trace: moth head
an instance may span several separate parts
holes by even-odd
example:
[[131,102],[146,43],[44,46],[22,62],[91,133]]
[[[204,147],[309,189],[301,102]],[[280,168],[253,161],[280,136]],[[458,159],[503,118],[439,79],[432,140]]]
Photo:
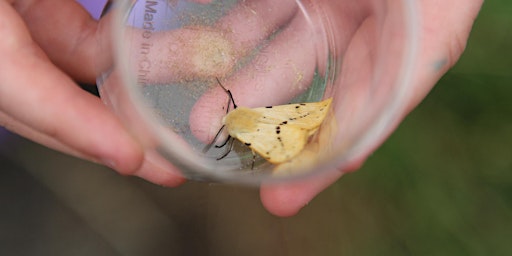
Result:
[[236,137],[236,133],[245,132],[252,132],[256,131],[256,127],[262,115],[259,113],[249,108],[243,107],[239,107],[231,111],[223,118],[223,124],[227,127],[228,131],[232,136]]

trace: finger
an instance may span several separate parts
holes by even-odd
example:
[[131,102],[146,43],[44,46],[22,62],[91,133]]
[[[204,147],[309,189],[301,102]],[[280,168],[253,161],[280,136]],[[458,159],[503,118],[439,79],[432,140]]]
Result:
[[124,129],[111,112],[106,109],[99,99],[82,90],[74,84],[72,80],[51,64],[41,50],[33,42],[22,21],[10,5],[1,0],[0,5],[0,32],[6,40],[0,40],[0,54],[3,58],[0,64],[0,108],[3,114],[32,129],[21,130],[30,139],[38,139],[43,137],[33,132],[45,135],[90,158],[103,163],[123,173],[133,173],[141,165],[143,154],[140,147]]
[[[338,99],[334,113],[337,124],[338,130],[345,132],[340,135],[339,133],[331,141],[335,146],[343,143],[342,138],[350,138],[349,131],[357,133],[351,126],[358,123],[361,119],[358,113],[363,113],[367,105],[369,92],[372,88],[368,86],[373,84],[371,80],[375,65],[375,58],[374,49],[376,41],[374,31],[376,21],[374,17],[369,17],[363,22],[362,22],[346,47],[346,51],[344,55],[342,70],[336,83],[341,84],[347,84],[352,85],[336,91],[338,94],[334,96]],[[329,172],[319,173],[314,176],[304,180],[280,184],[263,185],[260,193],[262,202],[267,209],[272,213],[279,216],[291,216],[295,214],[321,192],[341,177],[343,173],[359,168],[368,154],[373,151],[374,147],[372,147],[362,156],[355,160],[347,167],[340,171],[333,170]]]
[[[350,83],[361,85],[346,88],[337,92],[343,91],[343,95],[337,95],[338,98],[345,98],[341,102],[337,102],[334,112],[337,131],[344,131],[342,136],[346,136],[346,131],[354,130],[348,125],[355,123],[358,119],[357,115],[353,115],[351,111],[361,110],[364,106],[367,91],[366,84],[370,84],[368,74],[371,74],[372,63],[372,59],[371,55],[365,53],[371,52],[368,44],[364,43],[366,38],[368,38],[367,28],[372,27],[369,21],[362,24],[360,30],[355,33],[354,38],[349,46],[344,60],[347,65],[343,65],[343,71],[339,77],[344,82],[350,81]],[[325,172],[317,173],[313,176],[303,180],[293,182],[261,185],[260,196],[263,204],[268,211],[275,215],[284,217],[295,215],[317,195],[332,184],[346,172],[357,169],[363,162],[365,157],[355,160],[347,167],[342,170],[332,170]],[[331,145],[339,145],[342,143],[340,134],[336,131],[336,136],[330,139]]]
[[[428,10],[422,16],[424,20],[423,24],[429,24],[423,28],[422,35],[429,35],[424,38],[419,63],[420,71],[415,74],[412,85],[416,93],[411,99],[408,110],[404,112],[403,116],[422,99],[439,78],[450,67],[456,62],[463,50],[473,21],[483,1],[476,1],[464,6],[464,10],[453,12],[463,16],[450,15],[442,17],[445,19],[437,19],[438,12],[430,12],[433,4],[427,1],[423,1],[422,10]],[[261,198],[266,208],[272,213],[279,216],[290,216],[295,214],[313,198],[341,176],[342,172],[332,172],[307,180],[282,184],[262,185]],[[348,51],[351,55],[346,56],[344,67],[353,70],[344,70],[343,74],[347,74],[353,78],[344,78],[356,83],[367,84],[364,80],[364,74],[370,71],[361,68],[370,66],[371,60],[363,58],[357,53],[370,52],[363,48],[370,46],[363,44],[361,39],[371,34],[363,28],[373,21],[366,20],[352,41]],[[365,156],[361,156],[348,170],[355,170],[363,163]],[[458,24],[454,30],[444,29],[445,24]],[[444,7],[460,10],[460,3],[453,2],[451,7]],[[372,152],[375,147],[382,142],[387,135],[385,135],[368,152]],[[348,102],[349,106],[360,105],[355,102]],[[362,98],[355,95],[350,95],[350,99]],[[442,34],[438,35],[428,34],[433,32]],[[352,93],[358,94],[362,92],[353,91]],[[439,63],[447,64],[439,66]]]
[[[315,36],[306,23],[302,15],[298,15],[287,27],[287,28],[276,36],[265,49],[261,50],[254,60],[228,80],[223,82],[224,87],[230,89],[237,104],[248,107],[257,107],[282,104],[306,90],[313,77],[317,61]],[[227,95],[220,86],[215,85],[213,89],[203,95],[196,103],[191,111],[190,122],[192,131],[197,138],[205,142],[210,141],[220,127],[220,120],[225,114],[225,107],[227,100]],[[303,40],[307,38],[312,40]]]
[[263,184],[260,189],[260,197],[263,205],[269,212],[277,216],[284,217],[294,216],[318,194],[333,183],[342,176],[343,172],[337,171],[331,171],[329,172],[325,172],[313,177],[309,178],[306,180],[296,181],[287,183],[269,184]]
[[364,163],[365,157],[354,160],[342,169],[328,170],[317,173],[313,176],[306,179],[288,182],[268,184],[263,184],[260,189],[260,197],[263,205],[269,212],[277,216],[286,217],[295,215],[315,197],[341,177],[343,174],[357,170]]
[[[123,173],[128,174],[133,173],[140,166],[143,154],[139,146],[124,129],[111,113],[104,106],[99,99],[83,91],[69,80],[39,78],[36,74],[34,78],[41,84],[36,88],[22,88],[29,84],[35,84],[34,80],[30,82],[13,79],[10,81],[19,85],[18,89],[7,93],[6,86],[0,86],[0,107],[9,118],[3,118],[2,121],[6,127],[23,136],[52,148],[80,157],[102,163]],[[0,82],[4,84],[5,78],[4,74],[0,74]],[[45,86],[47,83],[59,83],[59,86]],[[32,67],[45,71],[36,64]],[[22,75],[13,72],[14,77]]]
[[73,156],[95,162],[99,159],[94,159],[62,143],[54,138],[49,136],[34,129],[22,123],[0,111],[0,126],[14,132],[22,137],[29,138],[33,141],[46,146],[53,149]]
[[[176,187],[184,183],[185,179],[181,174],[177,168],[171,165],[157,153],[153,151],[144,153],[144,161],[138,170],[134,171],[133,175],[137,176],[153,183],[169,187]],[[40,144],[48,146],[48,147],[73,156],[101,164],[104,164],[93,158],[62,143],[54,138],[33,129],[0,112],[0,126],[4,127],[9,130],[14,131],[18,134]]]
[[25,22],[33,39],[43,50],[47,54],[54,64],[78,81],[90,83],[94,83],[96,76],[95,64],[96,50],[98,43],[101,38],[97,38],[97,33],[98,24],[81,5],[75,1],[59,0],[46,0],[36,1],[20,0],[15,2],[14,6]]
[[272,34],[280,28],[296,15],[298,8],[297,4],[295,0],[283,0],[279,1],[267,0],[252,0],[240,2],[224,17],[220,19],[216,26],[226,33],[227,38],[234,43],[235,49],[244,53],[251,50],[264,41]]
[[[136,29],[127,29],[125,41],[129,41],[132,48],[128,50],[131,55],[132,70],[143,70],[145,83],[152,84],[167,83],[177,81],[187,81],[201,79],[211,79],[215,77],[223,77],[234,69],[237,62],[270,36],[293,16],[297,9],[293,0],[273,2],[269,1],[245,1],[234,8],[225,16],[212,26],[208,26],[189,24],[181,29],[162,31],[155,33],[146,31],[154,29],[151,27],[146,30]],[[136,27],[152,26],[137,23],[129,25]]]
[[168,187],[176,187],[184,183],[186,180],[177,168],[172,165],[157,152],[153,150],[149,150],[151,151],[146,151],[143,163],[139,170],[134,173],[137,176],[153,183]]
[[[415,92],[413,97],[411,98],[404,116],[421,102],[422,100],[445,73],[458,61],[464,50],[474,22],[484,1],[480,0],[465,1],[463,0],[450,1],[448,5],[443,5],[443,13],[450,13],[450,15],[442,15],[439,11],[438,2],[420,1],[420,11],[422,9],[420,33],[423,39],[420,46],[418,62],[418,71],[413,79],[418,82],[412,85]],[[448,26],[445,24],[453,24]]]

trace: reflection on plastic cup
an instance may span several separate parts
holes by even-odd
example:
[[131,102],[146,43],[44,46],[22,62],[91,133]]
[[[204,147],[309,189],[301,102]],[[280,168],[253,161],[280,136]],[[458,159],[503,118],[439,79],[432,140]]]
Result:
[[[201,4],[183,0],[146,1],[118,1],[116,7],[101,21],[105,23],[103,50],[98,65],[102,74],[98,79],[101,97],[148,150],[158,150],[162,158],[180,168],[185,176],[192,179],[248,183],[256,183],[303,177],[345,166],[374,149],[395,125],[404,109],[417,48],[416,30],[417,26],[415,1],[311,1],[285,0],[279,1],[247,0],[243,1],[227,0]],[[321,126],[306,138],[306,144],[298,155],[282,163],[270,163],[264,152],[253,153],[250,142],[265,141],[264,146],[290,149],[297,145],[296,140],[288,141],[283,121],[276,125],[276,131],[249,135],[252,141],[237,141],[224,147],[204,147],[212,142],[223,124],[223,118],[232,108],[229,97],[217,80],[230,91],[237,105],[252,108],[298,103],[317,102],[332,97],[333,101],[328,114]],[[259,127],[263,119],[239,118],[238,122],[245,127]],[[290,120],[311,115],[304,112],[286,112]],[[223,130],[217,138],[216,145],[220,146],[229,134]],[[269,108],[266,113],[283,118],[274,111],[283,111]],[[108,42],[114,33],[113,50]]]

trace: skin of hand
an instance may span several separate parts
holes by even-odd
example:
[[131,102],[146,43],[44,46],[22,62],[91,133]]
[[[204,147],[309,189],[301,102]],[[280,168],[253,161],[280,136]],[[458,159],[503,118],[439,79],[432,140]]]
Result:
[[[0,1],[0,33],[4,36],[0,43],[0,125],[31,140],[62,152],[106,165],[125,175],[135,175],[152,182],[168,186],[177,186],[185,180],[174,167],[161,161],[152,152],[146,152],[98,98],[87,93],[76,85],[76,81],[93,83],[96,76],[95,63],[99,25],[76,2],[63,0],[17,1]],[[472,26],[483,0],[462,1],[418,0],[421,11],[421,53],[418,59],[418,70],[412,79],[415,93],[409,100],[407,110],[402,113],[402,119],[422,100],[444,73],[456,63],[463,51]],[[262,202],[268,211],[278,216],[291,216],[295,214],[318,194],[334,182],[345,172],[357,169],[364,161],[364,157],[354,162],[349,169],[337,170],[306,180],[287,183],[262,185],[260,192]],[[318,5],[329,5],[328,12],[343,14],[342,1],[321,0]],[[354,35],[364,35],[365,29],[362,25]],[[371,16],[360,15],[359,19],[371,19]]]
[[77,2],[60,0],[22,1],[0,1],[0,31],[4,37],[0,42],[0,52],[2,56],[0,63],[0,125],[22,136],[53,149],[78,157],[106,165],[125,175],[135,175],[155,183],[170,186],[176,186],[184,182],[184,178],[173,168],[161,163],[150,153],[145,153],[142,148],[101,100],[81,89],[75,82],[94,83],[96,75],[95,60],[99,40],[98,35],[99,25]]
[[[473,0],[469,1],[457,0],[448,2],[437,0],[432,1],[426,0],[417,1],[420,9],[420,46],[417,71],[413,77],[414,94],[408,101],[407,108],[402,114],[401,121],[416,106],[425,98],[428,93],[441,77],[457,62],[464,50],[474,22],[484,0]],[[326,173],[311,179],[286,184],[262,186],[260,192],[261,199],[265,207],[274,214],[280,216],[290,216],[294,215],[317,195],[337,180],[343,173],[356,170],[361,166],[366,158],[372,152],[368,152],[366,156],[353,162],[350,168]],[[335,8],[329,8],[333,12],[339,11]],[[327,4],[332,1],[320,1]]]
[[[432,1],[422,0],[417,2],[420,8],[420,46],[417,71],[412,79],[415,92],[407,103],[408,107],[401,115],[401,121],[416,106],[425,98],[428,93],[441,77],[457,62],[464,50],[474,22],[484,0],[475,0],[467,1],[457,0],[448,2],[437,0]],[[265,185],[261,187],[260,194],[264,206],[272,213],[279,216],[293,216],[317,195],[337,180],[343,173],[356,170],[360,167],[371,152],[368,152],[366,156],[353,162],[351,167],[347,169],[332,171],[307,180],[277,185]],[[330,8],[331,11],[336,12],[336,8]],[[331,1],[321,1],[327,4]]]
[[[407,99],[406,106],[395,126],[423,99],[437,82],[457,61],[463,52],[473,24],[483,2],[482,0],[445,2],[436,0],[434,1],[417,1],[420,16],[420,47],[416,70],[412,79],[411,89],[414,93]],[[294,83],[294,75],[289,75],[291,68],[279,69],[289,62],[298,64],[295,68],[305,71],[303,81],[310,81],[313,73],[306,63],[314,63],[314,60],[308,59],[309,54],[294,54],[298,52],[307,53],[311,46],[301,33],[295,34],[284,29],[268,47],[272,49],[267,52],[279,52],[277,56],[268,53],[266,61],[275,67],[274,72],[259,72],[256,77],[253,70],[258,70],[257,64],[241,70],[227,81],[223,81],[224,86],[230,89],[238,105],[251,107],[275,104],[289,99],[290,87],[285,85]],[[348,74],[351,80],[363,81],[369,77],[368,73],[357,71],[362,70],[368,71],[362,56],[376,47],[375,40],[366,40],[376,38],[373,24],[379,20],[372,13],[370,1],[345,1],[323,0],[315,2],[333,19],[330,20],[335,28],[341,29],[342,33],[352,35],[349,41],[342,42],[337,47],[342,50],[345,57],[342,67],[346,69],[342,74]],[[358,169],[375,148],[373,148],[344,168],[322,173],[308,179],[286,183],[270,184],[262,184],[260,194],[263,205],[273,214],[279,216],[293,216],[317,195],[341,177],[343,173]],[[217,87],[198,100],[192,111],[190,122],[198,138],[208,142],[220,127],[215,125],[223,114],[223,109],[212,110],[212,106],[222,106],[226,99],[223,90]],[[302,24],[299,18],[295,18],[287,26],[291,31],[300,30]],[[267,27],[281,23],[270,18],[260,24],[250,26],[254,28]],[[395,5],[401,1],[383,1],[390,9],[400,7]],[[266,11],[256,4],[249,8],[257,12]],[[253,29],[244,41],[259,37],[253,35],[257,29]],[[380,145],[392,131],[380,138]],[[283,11],[278,15],[287,16],[287,12]],[[384,27],[383,30],[392,31],[394,29]],[[276,10],[287,10],[290,8],[283,7]],[[264,13],[263,17],[273,17]],[[233,22],[233,24],[241,24],[244,22]],[[256,88],[258,97],[254,97]],[[287,1],[279,1],[284,5]],[[250,23],[249,18],[244,21]]]

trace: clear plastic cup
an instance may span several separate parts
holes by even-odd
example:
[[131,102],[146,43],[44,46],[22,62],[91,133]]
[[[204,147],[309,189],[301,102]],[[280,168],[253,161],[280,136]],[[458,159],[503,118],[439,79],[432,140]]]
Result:
[[[102,43],[103,49],[97,63],[101,73],[98,82],[101,98],[119,117],[148,152],[157,152],[161,161],[166,161],[179,168],[188,179],[255,184],[300,178],[326,171],[343,168],[372,151],[394,127],[405,109],[418,48],[418,12],[415,0],[303,1],[295,0],[233,0],[213,1],[207,4],[181,0],[127,1],[116,1],[114,7],[101,21],[105,26]],[[245,143],[235,142],[227,157],[219,159],[228,149],[208,146],[222,125],[222,120],[228,110],[229,97],[216,80],[230,90],[237,105],[252,108],[287,104],[316,102],[332,97],[333,101],[329,113],[318,130],[308,139],[306,145],[299,155],[284,163],[272,164],[256,154]],[[215,144],[220,145],[227,135],[224,130]]]

